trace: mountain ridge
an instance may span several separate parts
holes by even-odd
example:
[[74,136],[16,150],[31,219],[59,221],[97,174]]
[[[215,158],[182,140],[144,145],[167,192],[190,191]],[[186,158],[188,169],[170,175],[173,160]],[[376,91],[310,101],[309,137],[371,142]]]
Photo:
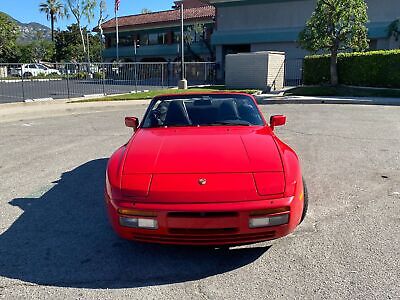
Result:
[[7,16],[18,25],[21,34],[19,36],[17,41],[22,44],[31,42],[38,39],[38,35],[41,35],[44,39],[49,40],[51,40],[51,29],[48,27],[42,24],[35,22],[23,23],[14,18],[6,13],[0,11],[0,14],[3,14]]

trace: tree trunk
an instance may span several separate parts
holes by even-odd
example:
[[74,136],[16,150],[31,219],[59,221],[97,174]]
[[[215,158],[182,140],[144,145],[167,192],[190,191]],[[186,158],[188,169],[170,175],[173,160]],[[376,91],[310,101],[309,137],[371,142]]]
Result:
[[337,63],[338,50],[336,49],[332,49],[331,53],[330,64],[331,86],[337,86],[339,82],[338,78]]
[[82,42],[84,54],[86,54],[86,50],[85,41],[82,28],[81,27],[80,23],[78,23],[78,25],[80,32]]
[[54,15],[55,14],[51,13],[51,34],[52,42],[54,42]]

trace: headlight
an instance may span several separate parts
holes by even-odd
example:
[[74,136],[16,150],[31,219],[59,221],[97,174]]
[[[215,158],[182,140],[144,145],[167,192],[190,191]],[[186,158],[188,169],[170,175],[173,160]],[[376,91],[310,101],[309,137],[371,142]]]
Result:
[[157,220],[153,219],[135,218],[128,217],[124,217],[120,216],[119,218],[119,222],[121,226],[135,228],[152,229],[156,229],[158,228],[158,224]]

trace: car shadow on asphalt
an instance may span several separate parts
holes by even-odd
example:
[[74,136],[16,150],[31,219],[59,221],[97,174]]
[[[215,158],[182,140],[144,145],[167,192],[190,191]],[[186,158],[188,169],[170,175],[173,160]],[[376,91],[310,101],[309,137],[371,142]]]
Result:
[[98,288],[117,288],[138,287],[167,284],[195,280],[237,269],[253,262],[266,252],[269,247],[249,247],[224,250],[205,248],[185,247],[142,244],[119,239],[114,233],[108,223],[103,197],[104,177],[107,159],[98,159],[86,163],[62,175],[61,179],[48,191],[39,198],[20,198],[9,201],[11,205],[20,207],[24,212],[0,237],[0,276],[41,285],[69,287]]

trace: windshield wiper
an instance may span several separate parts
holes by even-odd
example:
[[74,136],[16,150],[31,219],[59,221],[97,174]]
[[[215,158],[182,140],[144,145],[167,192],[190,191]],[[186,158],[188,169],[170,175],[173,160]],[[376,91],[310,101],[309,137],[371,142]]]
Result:
[[206,126],[221,125],[240,126],[249,126],[252,124],[246,121],[240,120],[232,120],[230,121],[218,121],[207,124],[203,124],[204,127],[204,125]]

